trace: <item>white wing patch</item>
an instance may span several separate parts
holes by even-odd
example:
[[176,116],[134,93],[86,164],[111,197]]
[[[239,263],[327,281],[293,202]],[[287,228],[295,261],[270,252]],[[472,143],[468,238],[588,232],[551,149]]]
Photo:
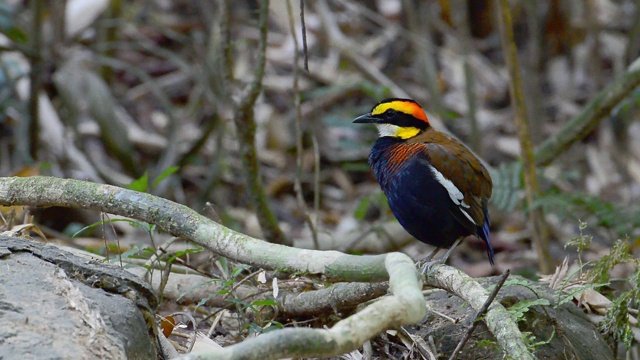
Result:
[[471,207],[464,202],[464,195],[455,185],[452,181],[444,177],[444,175],[433,166],[429,163],[429,167],[435,178],[447,191],[450,197],[454,204],[458,205],[460,210],[473,224],[477,225],[473,218],[463,209]]
[[478,225],[473,219],[464,209],[460,208],[460,210],[465,216],[466,217],[471,221],[471,223],[477,226]]

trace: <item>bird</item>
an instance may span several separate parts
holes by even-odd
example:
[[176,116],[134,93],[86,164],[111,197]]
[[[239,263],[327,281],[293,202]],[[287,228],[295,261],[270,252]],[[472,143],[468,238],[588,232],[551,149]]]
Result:
[[[467,236],[474,235],[485,243],[489,263],[494,266],[494,252],[490,240],[490,221],[487,204],[492,192],[492,180],[485,166],[466,146],[454,138],[432,127],[422,107],[412,99],[388,98],[375,105],[370,112],[357,117],[352,123],[371,123],[376,125],[379,135],[370,152],[368,161],[395,217],[404,229],[417,240],[437,248],[418,264],[424,265],[423,274],[432,264],[445,262],[453,249]],[[451,248],[442,259],[432,261],[433,256],[442,248]]]

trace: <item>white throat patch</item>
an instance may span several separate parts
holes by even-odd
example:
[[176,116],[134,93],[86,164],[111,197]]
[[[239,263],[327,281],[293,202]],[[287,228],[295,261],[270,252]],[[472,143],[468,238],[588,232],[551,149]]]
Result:
[[377,124],[378,130],[381,137],[388,136],[406,140],[415,136],[419,134],[421,131],[418,127],[402,127],[390,124]]
[[394,138],[400,129],[400,127],[395,125],[389,124],[376,124],[380,137],[389,136]]

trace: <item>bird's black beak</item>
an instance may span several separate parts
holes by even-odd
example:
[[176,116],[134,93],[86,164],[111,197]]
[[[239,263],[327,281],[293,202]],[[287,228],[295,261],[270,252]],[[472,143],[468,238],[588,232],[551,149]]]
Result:
[[354,123],[376,123],[380,120],[378,118],[374,117],[369,113],[368,113],[360,116],[359,116],[352,121]]

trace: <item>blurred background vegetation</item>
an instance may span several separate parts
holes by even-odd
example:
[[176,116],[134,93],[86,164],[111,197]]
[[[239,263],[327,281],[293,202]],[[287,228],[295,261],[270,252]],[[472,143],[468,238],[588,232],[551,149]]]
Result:
[[[351,125],[351,120],[385,97],[412,97],[425,107],[434,127],[457,136],[478,153],[492,169],[495,193],[491,202],[492,242],[497,251],[495,268],[486,263],[480,242],[470,238],[451,261],[472,275],[491,275],[506,269],[532,275],[541,265],[532,244],[527,209],[542,209],[549,237],[548,264],[559,264],[565,256],[576,257],[564,244],[581,235],[579,219],[587,223],[584,233],[594,239],[582,255],[586,260],[601,259],[619,238],[628,244],[631,254],[640,254],[640,137],[638,76],[628,81],[613,109],[600,115],[587,132],[576,135],[570,147],[548,154],[537,170],[542,192],[531,205],[526,203],[519,159],[520,150],[499,30],[498,1],[433,0],[333,1],[304,2],[304,24],[300,18],[300,2],[274,1],[269,5],[265,32],[260,32],[260,1],[130,1],[114,0],[25,1],[9,0],[0,4],[0,176],[53,175],[130,187],[180,202],[234,229],[275,242],[361,253],[401,250],[419,259],[432,249],[414,241],[395,222],[365,160],[376,135],[375,129]],[[640,54],[640,14],[637,1],[613,0],[522,0],[510,2],[533,148],[552,139],[585,111],[607,86],[624,78],[628,67]],[[65,208],[34,210],[39,228],[49,237],[104,252],[103,238],[118,236],[123,244],[138,244],[141,238],[124,226],[84,232],[84,238],[69,239],[77,230],[98,220],[98,215]],[[262,59],[261,38],[266,35],[266,53]]]

